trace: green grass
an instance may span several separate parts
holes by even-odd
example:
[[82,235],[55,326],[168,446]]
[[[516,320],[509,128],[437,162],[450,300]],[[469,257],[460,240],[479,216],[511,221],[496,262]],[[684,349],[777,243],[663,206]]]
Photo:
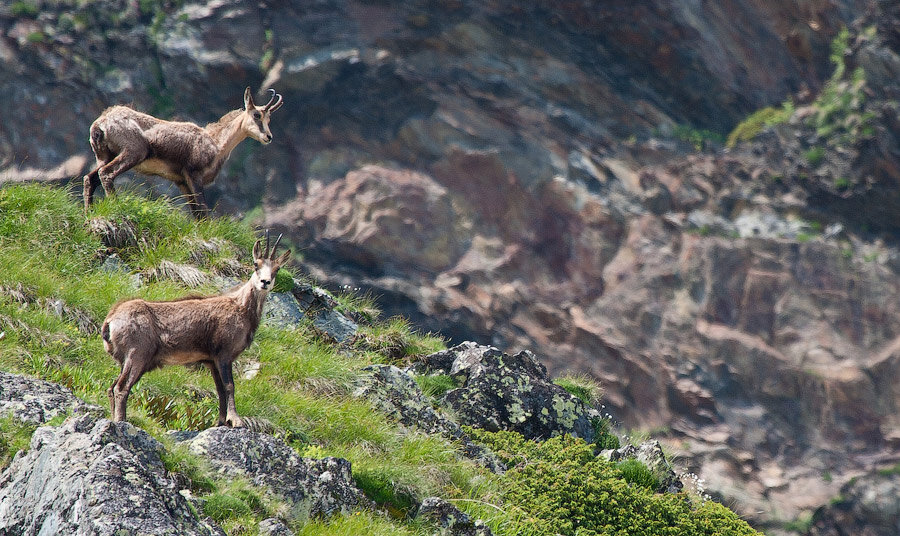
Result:
[[[491,474],[459,454],[459,446],[443,438],[404,430],[351,393],[361,368],[374,363],[403,363],[446,347],[442,338],[416,332],[404,318],[381,319],[371,297],[355,297],[347,293],[339,297],[342,310],[364,322],[356,340],[345,348],[317,335],[308,325],[286,328],[262,324],[251,346],[235,362],[236,402],[240,415],[267,419],[300,455],[337,456],[351,460],[355,482],[385,513],[362,511],[290,527],[299,534],[432,534],[435,529],[407,519],[412,505],[429,495],[441,496],[471,515],[484,519],[499,536],[543,533],[530,504],[510,496],[511,479]],[[99,200],[89,215],[133,230],[133,237],[116,249],[127,270],[105,272],[101,267],[107,246],[94,234],[79,202],[60,189],[31,185],[0,188],[0,286],[17,289],[28,296],[24,303],[0,291],[0,330],[7,334],[0,342],[0,370],[25,373],[66,385],[87,402],[108,408],[106,391],[118,372],[118,366],[104,351],[96,329],[79,329],[78,314],[99,326],[111,306],[121,298],[170,299],[191,291],[216,293],[210,282],[194,290],[169,280],[145,278],[137,288],[132,275],[148,273],[164,261],[195,266],[208,276],[235,271],[240,279],[249,276],[249,252],[259,233],[248,223],[223,218],[197,222],[165,200],[150,200],[125,192],[115,198]],[[219,521],[229,534],[256,534],[258,521],[284,511],[285,506],[248,482],[225,479],[209,470],[204,461],[171,441],[166,430],[210,427],[218,413],[215,387],[206,369],[168,367],[146,374],[134,388],[128,404],[128,419],[164,443],[163,461],[201,500],[203,513]],[[32,427],[0,419],[0,463],[7,463],[17,450],[27,447]],[[454,386],[451,378],[418,378],[428,396],[437,396]],[[568,378],[561,382],[588,400],[596,400],[600,389],[584,380]],[[68,312],[59,317],[46,303],[62,299]],[[242,373],[249,365],[258,366],[257,376],[247,380]]]

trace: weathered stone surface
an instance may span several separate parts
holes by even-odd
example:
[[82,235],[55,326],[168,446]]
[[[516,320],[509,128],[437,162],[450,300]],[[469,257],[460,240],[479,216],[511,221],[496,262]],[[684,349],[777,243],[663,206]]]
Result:
[[684,485],[678,477],[666,458],[659,441],[645,441],[638,445],[630,445],[607,452],[611,461],[620,461],[628,459],[634,459],[644,464],[658,480],[660,484],[655,492],[662,493],[677,493],[683,489]]
[[312,317],[314,327],[323,333],[342,343],[349,341],[357,332],[358,326],[355,322],[336,310],[338,304],[327,291],[304,282],[295,280],[294,285],[291,292],[300,308],[307,315]]
[[364,496],[353,484],[350,462],[343,459],[330,457],[321,459],[302,458],[285,442],[272,436],[241,428],[214,427],[201,432],[184,441],[192,452],[205,456],[216,470],[226,475],[246,477],[256,485],[266,486],[291,504],[290,517],[300,520],[340,513],[346,514],[366,503]]
[[371,401],[375,407],[394,418],[406,427],[413,427],[432,434],[438,434],[460,443],[465,454],[496,473],[504,471],[505,467],[492,452],[473,442],[462,430],[458,424],[433,408],[430,400],[426,397],[410,374],[393,365],[373,365],[363,369],[363,373],[354,392],[355,396],[363,397]]
[[440,402],[453,410],[461,424],[471,425],[491,431],[506,430],[515,431],[530,439],[544,439],[560,434],[570,434],[592,442],[595,434],[590,420],[599,415],[580,400],[550,381],[545,368],[531,352],[524,351],[512,356],[503,353],[494,347],[482,346],[472,342],[466,342],[445,351],[425,357],[417,366],[428,372],[442,372],[460,380],[461,387],[448,391]]
[[891,536],[900,534],[900,471],[895,468],[884,471],[871,472],[858,477],[842,487],[839,497],[815,513],[807,536]]
[[437,497],[428,497],[419,505],[416,516],[434,523],[441,529],[438,534],[442,536],[492,536],[492,531],[480,520],[472,520],[470,516],[446,501]]
[[0,415],[11,415],[18,420],[35,424],[42,424],[58,416],[70,413],[79,414],[92,414],[98,416],[103,414],[102,408],[86,403],[72,394],[70,390],[58,384],[21,375],[4,372],[0,372]]
[[275,518],[270,518],[260,522],[258,526],[258,531],[261,536],[293,536],[294,533],[290,529],[283,521]]
[[200,519],[168,477],[159,455],[162,446],[145,432],[125,423],[116,423],[90,415],[69,418],[60,428],[43,427],[34,432],[28,453],[18,455],[0,477],[0,535],[33,536],[55,534],[69,534],[79,536],[161,535],[172,536],[224,536],[224,532],[209,521]]

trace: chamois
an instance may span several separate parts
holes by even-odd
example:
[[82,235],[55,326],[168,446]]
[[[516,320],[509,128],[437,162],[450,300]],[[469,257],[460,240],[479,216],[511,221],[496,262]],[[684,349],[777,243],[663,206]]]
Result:
[[121,365],[121,372],[108,391],[113,421],[126,421],[127,400],[131,389],[145,372],[168,365],[184,365],[202,362],[212,373],[219,399],[218,426],[242,427],[244,423],[237,413],[235,405],[232,363],[251,343],[260,322],[265,299],[271,289],[278,269],[289,259],[290,249],[275,259],[275,251],[281,239],[280,234],[270,251],[267,230],[265,252],[261,251],[261,238],[253,247],[254,272],[248,281],[222,294],[205,297],[190,296],[172,301],[156,302],[134,299],[119,302],[112,307],[102,326],[101,332],[105,350]]
[[85,210],[89,209],[96,186],[102,185],[107,195],[115,194],[113,183],[116,177],[133,168],[140,173],[160,176],[175,183],[185,196],[193,214],[199,218],[207,215],[209,210],[203,192],[203,187],[212,183],[235,147],[248,136],[265,145],[273,141],[269,125],[270,115],[282,106],[283,98],[272,89],[270,101],[264,106],[255,106],[249,86],[244,92],[244,108],[229,112],[216,122],[202,128],[192,123],[162,120],[125,106],[114,106],[106,109],[90,126],[90,144],[97,160],[97,167],[83,178],[83,191]]

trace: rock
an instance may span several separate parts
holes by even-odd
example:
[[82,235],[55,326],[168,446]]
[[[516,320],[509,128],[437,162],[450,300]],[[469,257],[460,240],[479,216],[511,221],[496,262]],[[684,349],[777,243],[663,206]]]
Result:
[[225,535],[223,531],[209,521],[201,519],[180,494],[174,481],[168,478],[159,454],[163,446],[145,432],[127,423],[116,423],[90,415],[70,418],[59,428],[43,427],[34,432],[28,453],[18,455],[0,477],[0,534],[31,536],[50,534],[67,534],[107,536],[130,535],[202,536]]
[[505,471],[505,467],[492,452],[475,443],[465,434],[457,423],[435,410],[410,374],[395,366],[387,365],[374,365],[364,368],[353,395],[369,399],[377,408],[390,416],[406,427],[415,428],[431,434],[438,434],[460,443],[464,454],[480,463],[493,472],[498,473]]
[[530,439],[544,439],[560,434],[569,434],[590,441],[595,437],[591,419],[600,415],[580,400],[549,380],[546,369],[531,352],[526,351],[510,356],[493,347],[482,346],[472,342],[466,342],[445,351],[425,357],[415,368],[430,373],[438,372],[451,375],[460,381],[461,387],[448,391],[440,401],[453,411],[461,423],[490,431],[507,430],[515,431]]
[[56,417],[70,413],[77,414],[89,414],[102,417],[103,409],[97,406],[87,404],[77,397],[68,389],[58,384],[21,375],[4,372],[0,372],[0,415],[11,414],[15,419],[34,424],[43,424]]
[[892,536],[900,534],[900,471],[897,466],[885,470],[872,472],[856,477],[842,487],[839,496],[828,505],[822,507],[815,512],[807,536],[841,536],[849,533],[855,536]]
[[348,342],[356,333],[359,327],[356,323],[336,310],[337,302],[327,291],[301,281],[295,280],[291,292],[299,305],[300,309],[313,318],[313,326],[322,333],[326,334],[340,343]]
[[441,529],[438,534],[442,536],[492,536],[492,531],[480,520],[473,520],[467,515],[448,502],[437,497],[428,497],[422,501],[417,510],[416,517],[435,523]]
[[628,459],[634,459],[644,464],[658,480],[660,484],[656,491],[658,493],[677,493],[683,489],[684,485],[678,477],[667,460],[661,446],[658,441],[646,441],[637,446],[631,445],[605,452],[611,461],[620,461]]
[[193,436],[181,436],[175,439],[189,438],[184,440],[191,452],[206,457],[214,469],[225,475],[245,477],[256,485],[266,487],[289,503],[290,509],[289,515],[292,519],[304,521],[314,517],[321,517],[339,513],[346,514],[366,504],[365,498],[352,481],[350,461],[331,457],[320,459],[302,458],[285,442],[272,436],[241,428],[214,427],[200,432]]
[[260,522],[258,526],[258,531],[261,536],[292,536],[294,534],[284,522],[276,518],[269,518]]

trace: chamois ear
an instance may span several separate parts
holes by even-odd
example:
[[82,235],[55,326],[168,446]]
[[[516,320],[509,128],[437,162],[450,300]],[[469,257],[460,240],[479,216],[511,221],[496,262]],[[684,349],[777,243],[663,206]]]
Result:
[[261,245],[261,239],[258,239],[255,244],[252,251],[253,255],[254,262],[257,260],[262,258]]
[[275,266],[280,267],[284,265],[290,258],[291,250],[287,250],[281,254],[274,262]]
[[245,111],[255,107],[252,95],[251,89],[249,86],[245,89],[244,98],[244,109]]

